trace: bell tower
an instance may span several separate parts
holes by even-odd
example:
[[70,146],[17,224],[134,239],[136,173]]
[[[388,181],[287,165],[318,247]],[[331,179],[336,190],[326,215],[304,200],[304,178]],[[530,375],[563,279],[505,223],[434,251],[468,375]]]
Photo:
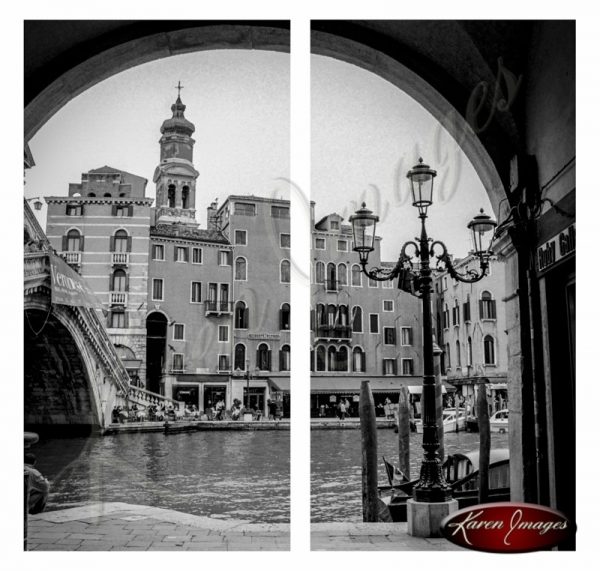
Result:
[[198,226],[195,217],[195,203],[196,183],[199,173],[193,168],[193,147],[195,142],[192,136],[195,130],[194,124],[187,120],[184,115],[186,107],[183,103],[180,96],[183,86],[178,81],[178,96],[176,101],[171,107],[172,117],[164,121],[161,127],[160,150],[160,162],[155,171],[153,179],[156,185],[156,224],[179,223],[194,227]]

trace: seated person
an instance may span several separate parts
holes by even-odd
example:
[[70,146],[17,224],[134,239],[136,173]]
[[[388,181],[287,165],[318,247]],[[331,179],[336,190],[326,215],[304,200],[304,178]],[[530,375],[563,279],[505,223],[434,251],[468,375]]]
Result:
[[25,457],[24,471],[29,477],[29,490],[28,513],[33,514],[41,513],[44,509],[48,498],[50,485],[48,480],[42,476],[38,470],[34,468],[35,460],[35,455],[26,452]]

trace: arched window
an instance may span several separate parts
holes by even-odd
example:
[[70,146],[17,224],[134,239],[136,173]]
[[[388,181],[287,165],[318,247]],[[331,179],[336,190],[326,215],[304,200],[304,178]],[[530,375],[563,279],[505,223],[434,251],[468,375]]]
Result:
[[494,338],[488,334],[484,339],[484,364],[489,365],[495,365],[495,345]]
[[234,329],[248,329],[248,309],[244,301],[238,301],[235,306],[234,321]]
[[337,314],[337,308],[334,304],[329,304],[327,310],[327,325],[331,327],[332,327],[336,324]]
[[443,327],[448,329],[449,325],[449,311],[447,303],[444,304],[443,313]]
[[167,199],[167,203],[168,207],[173,208],[175,208],[175,185],[172,184],[168,186]]
[[316,319],[317,323],[315,324],[318,326],[327,325],[327,314],[326,309],[324,304],[317,304],[316,309]]
[[327,264],[327,280],[326,289],[329,291],[337,291],[336,265],[331,262]]
[[354,347],[352,354],[352,368],[353,372],[365,372],[365,354],[363,350],[359,347]]
[[285,303],[281,306],[280,313],[280,330],[290,330],[290,304]]
[[310,371],[313,372],[315,371],[315,365],[314,361],[315,357],[315,353],[314,349],[311,348],[310,353]]
[[480,319],[496,319],[496,303],[493,299],[492,294],[488,291],[483,291],[481,295],[480,304]]
[[345,305],[340,305],[338,309],[338,324],[344,326],[348,325],[348,307]]
[[281,347],[279,358],[280,360],[279,367],[280,371],[290,371],[291,360],[290,357],[290,346],[286,344]]
[[336,371],[337,369],[337,352],[335,347],[331,346],[327,349],[327,353],[328,359],[327,358],[328,366],[328,371]]
[[446,368],[451,368],[451,361],[450,350],[450,346],[451,345],[447,344],[445,346],[446,364],[445,362]]
[[351,277],[351,285],[359,287],[362,286],[362,275],[360,266],[358,264],[354,264],[353,266],[352,264]]
[[453,325],[459,325],[460,323],[460,309],[458,299],[454,299],[453,316]]
[[468,337],[467,346],[467,365],[472,367],[473,363],[472,346],[472,341],[471,337]]
[[91,197],[96,197],[96,194],[92,192],[91,192],[86,196]]
[[189,208],[189,188],[187,185],[182,187],[182,208],[185,209]]
[[317,263],[316,261],[315,274],[315,282],[318,284],[323,284],[325,281],[325,266],[324,262],[318,261]]
[[337,270],[338,276],[338,282],[340,286],[346,286],[348,282],[347,281],[347,268],[346,264],[342,263],[341,262],[338,266]]
[[280,279],[281,283],[290,283],[290,262],[287,260],[282,260],[280,266]]
[[128,233],[124,230],[118,230],[114,236],[114,252],[128,252]]
[[326,351],[325,346],[319,345],[316,350],[316,371],[326,371]]
[[81,235],[79,231],[75,229],[71,229],[67,234],[66,241],[66,251],[73,252],[77,252],[81,251]]
[[237,257],[235,261],[235,280],[242,281],[247,281],[247,265],[245,257]]
[[354,306],[352,309],[353,314],[352,317],[352,328],[353,332],[362,333],[363,331],[363,317],[362,308],[359,306]]
[[348,371],[348,348],[345,346],[341,346],[337,352],[337,371]]
[[461,367],[461,358],[460,343],[457,339],[456,344],[456,367]]
[[246,371],[246,348],[244,344],[240,343],[235,345],[234,354],[234,370]]
[[112,279],[112,287],[111,291],[116,292],[125,292],[127,289],[127,277],[125,271],[121,269],[117,269],[113,274]]
[[259,370],[264,371],[271,371],[271,352],[269,349],[267,344],[263,343],[258,346],[257,353],[257,366]]
[[112,197],[111,193],[106,193],[102,196],[106,197],[110,197],[108,198]]

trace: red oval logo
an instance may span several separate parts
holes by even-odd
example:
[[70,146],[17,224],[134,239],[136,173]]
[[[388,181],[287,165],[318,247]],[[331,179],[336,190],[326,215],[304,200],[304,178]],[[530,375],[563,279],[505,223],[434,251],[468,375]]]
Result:
[[511,502],[494,503],[477,505],[462,509],[447,516],[441,523],[441,532],[446,539],[462,547],[482,551],[500,553],[521,553],[548,549],[561,543],[575,533],[576,527],[564,514],[551,508],[535,504]]

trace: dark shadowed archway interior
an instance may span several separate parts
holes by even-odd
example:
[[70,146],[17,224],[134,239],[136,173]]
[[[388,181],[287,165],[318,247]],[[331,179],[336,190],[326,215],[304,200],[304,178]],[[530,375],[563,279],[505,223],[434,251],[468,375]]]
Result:
[[154,312],[148,315],[146,322],[147,334],[146,361],[147,367],[147,373],[146,388],[151,391],[156,393],[160,393],[160,381],[165,364],[165,353],[167,333],[167,317],[163,314],[158,312]]
[[71,334],[56,317],[44,311],[29,309],[25,311],[24,326],[24,420],[26,429],[46,434],[50,431],[54,433],[65,427],[71,435],[76,425],[84,434],[99,424],[92,402],[89,381],[80,352]]

